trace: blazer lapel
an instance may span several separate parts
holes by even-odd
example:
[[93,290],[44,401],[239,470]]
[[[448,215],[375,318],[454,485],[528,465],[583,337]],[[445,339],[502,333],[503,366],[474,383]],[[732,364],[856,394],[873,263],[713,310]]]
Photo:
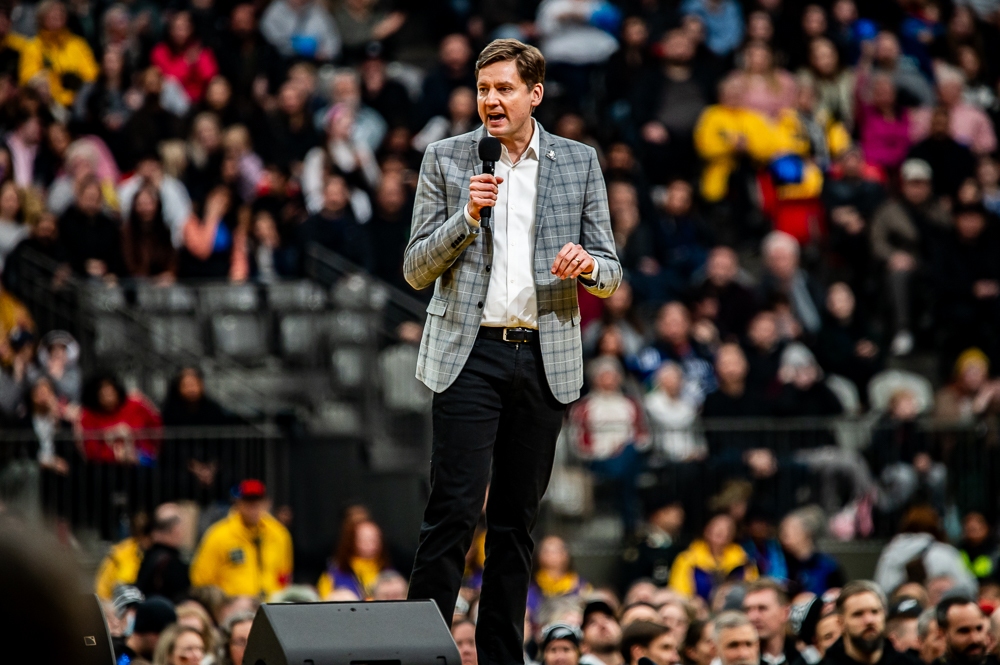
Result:
[[535,215],[535,225],[536,239],[538,236],[538,232],[541,228],[546,217],[545,213],[549,204],[550,191],[554,180],[557,163],[554,148],[554,141],[551,135],[538,122],[539,138],[539,155],[537,156],[539,161],[538,190]]

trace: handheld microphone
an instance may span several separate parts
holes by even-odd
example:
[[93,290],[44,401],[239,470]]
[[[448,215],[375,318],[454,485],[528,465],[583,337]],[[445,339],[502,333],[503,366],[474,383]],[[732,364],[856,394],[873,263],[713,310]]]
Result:
[[[488,135],[479,141],[478,150],[479,156],[483,163],[483,174],[495,175],[495,163],[501,158],[501,143],[497,138]],[[482,228],[489,228],[490,222],[492,215],[492,207],[485,207],[480,210]]]

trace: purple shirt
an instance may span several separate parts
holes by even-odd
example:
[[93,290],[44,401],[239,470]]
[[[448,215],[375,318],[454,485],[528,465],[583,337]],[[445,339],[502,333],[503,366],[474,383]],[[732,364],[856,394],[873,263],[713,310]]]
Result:
[[868,163],[891,169],[898,168],[905,159],[912,143],[910,118],[908,110],[904,109],[891,120],[886,118],[872,105],[859,102],[857,124],[859,135],[859,144]]

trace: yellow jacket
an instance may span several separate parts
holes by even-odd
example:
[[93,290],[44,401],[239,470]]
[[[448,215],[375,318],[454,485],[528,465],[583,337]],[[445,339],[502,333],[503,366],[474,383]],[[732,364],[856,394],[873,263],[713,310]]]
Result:
[[694,143],[697,151],[706,163],[702,174],[701,185],[702,196],[709,202],[716,202],[724,198],[728,191],[728,180],[737,163],[739,154],[738,145],[742,140],[747,156],[758,162],[767,162],[778,152],[780,145],[774,126],[764,115],[750,110],[713,104],[705,109],[699,119],[694,131]]
[[36,75],[44,71],[48,72],[48,81],[53,99],[64,106],[72,105],[77,91],[64,88],[62,77],[67,74],[76,75],[83,84],[95,80],[99,72],[99,67],[89,46],[84,39],[71,33],[69,30],[64,29],[54,33],[40,29],[38,35],[27,42],[21,52],[19,77],[21,86],[25,84]]
[[672,566],[669,583],[670,588],[686,597],[700,596],[707,600],[714,589],[723,580],[734,578],[746,581],[756,580],[759,572],[742,547],[737,544],[729,544],[719,559],[715,559],[707,543],[700,539],[694,541],[689,548],[678,555]]
[[134,584],[143,558],[144,552],[135,538],[127,538],[113,546],[101,562],[95,579],[95,593],[103,599],[110,600],[115,587],[121,584]]
[[292,539],[288,531],[274,516],[265,514],[258,526],[252,529],[245,525],[237,512],[232,511],[228,516],[211,526],[202,538],[190,567],[191,586],[217,586],[227,594],[266,597],[290,584],[293,567]]
[[[781,185],[777,187],[778,198],[783,200],[816,198],[821,194],[823,183],[823,174],[812,158],[812,145],[799,113],[793,109],[787,109],[779,115],[775,127],[775,139],[778,154],[795,154],[805,159],[802,183]],[[836,158],[851,146],[851,137],[842,123],[821,116],[816,118],[823,128],[830,157]]]

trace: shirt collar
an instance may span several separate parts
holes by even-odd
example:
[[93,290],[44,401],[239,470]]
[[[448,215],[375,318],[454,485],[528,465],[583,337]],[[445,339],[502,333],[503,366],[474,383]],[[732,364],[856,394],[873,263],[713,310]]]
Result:
[[[540,134],[538,124],[532,116],[531,120],[533,129],[532,137],[527,147],[521,157],[521,160],[528,158],[538,159],[540,152]],[[509,164],[510,160],[506,146],[502,145],[501,159],[505,159]],[[482,131],[486,132],[485,125]]]

